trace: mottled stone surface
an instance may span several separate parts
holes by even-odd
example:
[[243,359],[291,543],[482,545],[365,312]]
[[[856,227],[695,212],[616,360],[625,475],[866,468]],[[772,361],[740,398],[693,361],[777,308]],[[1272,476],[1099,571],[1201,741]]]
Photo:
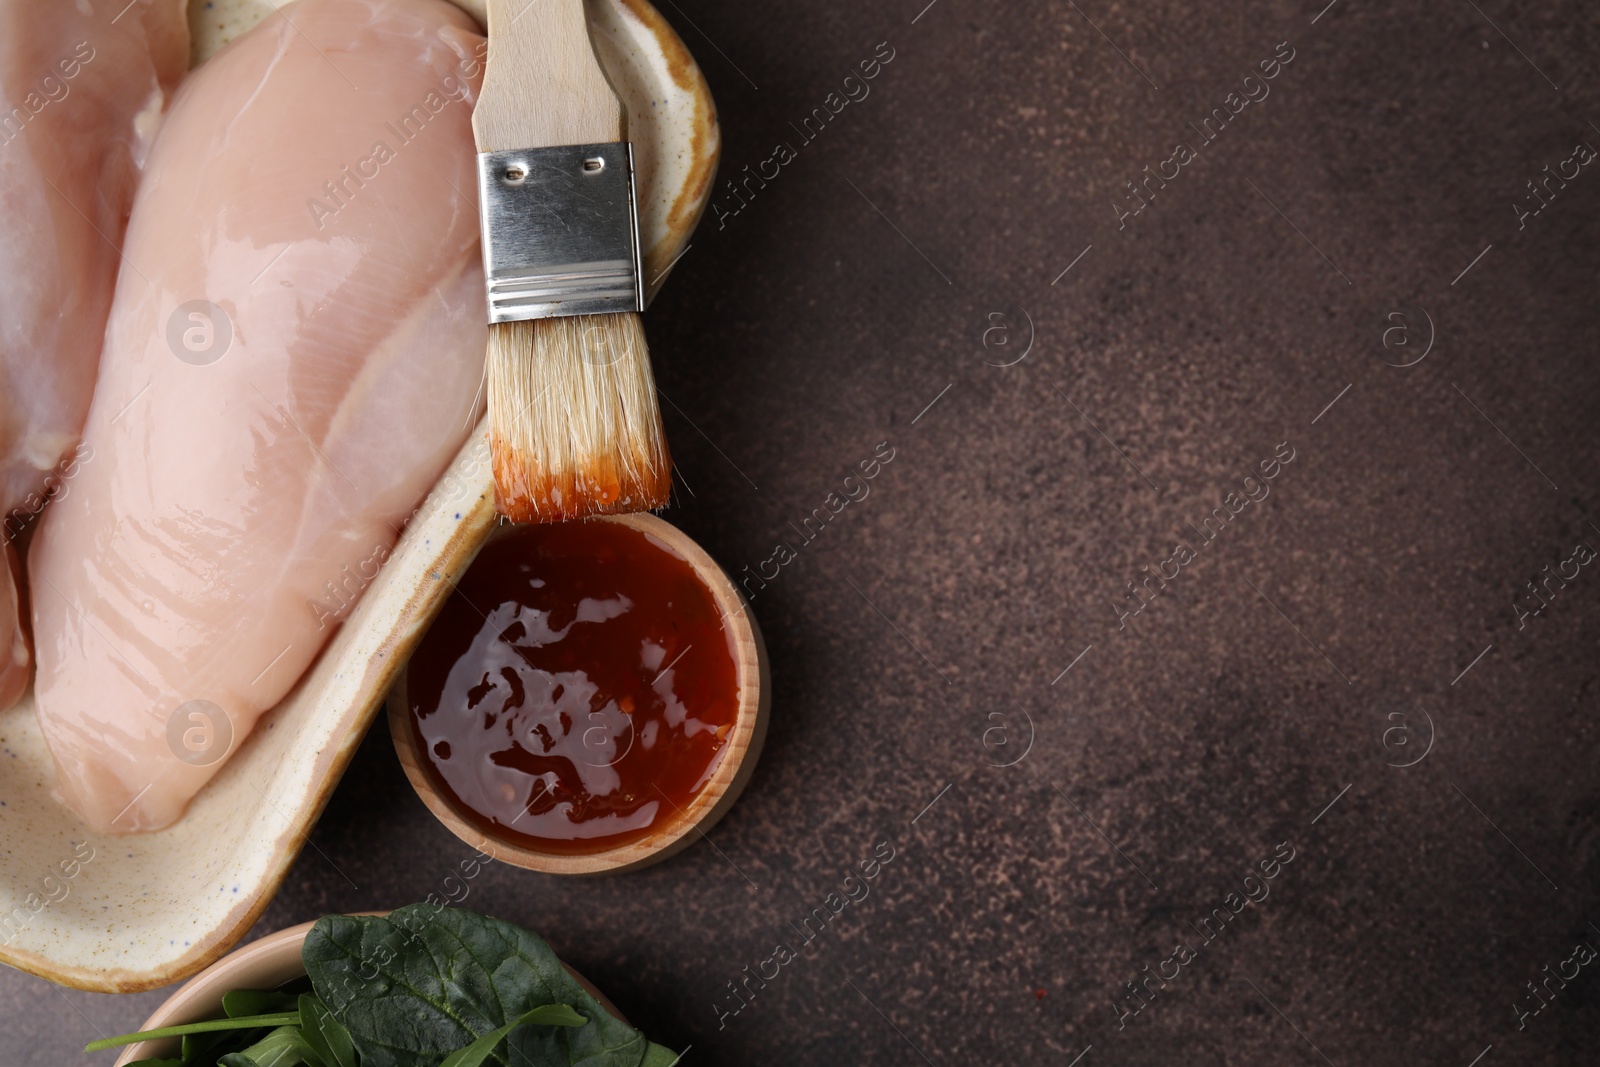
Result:
[[[1595,1059],[1600,982],[1588,966],[1519,1032],[1513,1005],[1534,1006],[1524,984],[1600,935],[1600,784],[1595,776],[1600,560],[1519,627],[1515,598],[1582,540],[1600,550],[1595,289],[1600,277],[1600,167],[1588,166],[1519,230],[1527,183],[1600,138],[1594,69],[1600,13],[1573,0],[1542,5],[1246,3],[1227,10],[1168,2],[1045,4],[756,5],[686,0],[662,5],[706,67],[723,111],[726,177],[757,171],[783,141],[794,154],[740,212],[726,189],[648,320],[681,478],[670,516],[734,571],[791,541],[799,553],[753,600],[772,654],[774,715],[766,754],[740,806],[701,844],[659,868],[606,881],[564,881],[495,866],[471,882],[467,905],[531,925],[688,1064],[1022,1063],[1097,1064],[1470,1064],[1577,1064]],[[338,910],[396,906],[435,892],[466,849],[434,822],[404,782],[380,722],[256,933]],[[0,1063],[67,1063],[94,1032],[132,1028],[160,998],[81,995],[11,972],[0,975]],[[896,850],[863,899],[719,1030],[725,983],[758,966],[880,841]],[[1286,40],[1294,59],[1136,214],[1124,183],[1153,171]],[[1294,457],[1212,544],[1198,544],[1197,524],[1285,441]],[[1295,857],[1209,946],[1194,928],[1284,841]],[[794,530],[884,440],[896,458],[807,546]],[[895,56],[810,144],[793,128],[885,40]],[[1113,606],[1184,538],[1196,556],[1123,630]],[[1146,967],[1178,974],[1120,1031],[1114,1007]],[[1187,965],[1164,964],[1181,938],[1198,951]]]

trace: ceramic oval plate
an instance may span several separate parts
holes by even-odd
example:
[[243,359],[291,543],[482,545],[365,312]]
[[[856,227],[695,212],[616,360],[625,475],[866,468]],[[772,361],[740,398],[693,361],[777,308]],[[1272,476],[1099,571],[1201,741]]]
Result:
[[[0,961],[63,984],[94,991],[131,993],[187,978],[224,954],[248,930],[278,888],[364,734],[393,678],[494,525],[492,477],[484,428],[480,425],[437,484],[350,618],[296,688],[262,720],[177,824],[163,831],[130,837],[96,837],[51,797],[53,769],[29,697],[0,715]],[[656,10],[642,0],[588,0],[588,15],[597,53],[627,107],[637,169],[644,270],[652,295],[684,248],[708,198],[721,144],[708,85],[681,41]],[[198,62],[265,17],[284,17],[260,0],[193,0],[190,19]],[[481,16],[481,0],[462,0],[461,6]]]

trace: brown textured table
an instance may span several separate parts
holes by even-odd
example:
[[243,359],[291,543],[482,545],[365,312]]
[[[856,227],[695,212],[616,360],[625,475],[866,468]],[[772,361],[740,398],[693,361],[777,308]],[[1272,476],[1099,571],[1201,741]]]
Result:
[[[536,927],[636,1020],[698,1064],[1575,1064],[1595,1061],[1600,1011],[1592,965],[1536,1002],[1526,983],[1564,969],[1579,941],[1600,945],[1600,793],[1595,725],[1600,565],[1573,562],[1537,601],[1525,585],[1599,542],[1596,343],[1600,168],[1573,161],[1578,142],[1600,147],[1599,12],[1584,4],[1250,2],[1222,12],[1166,0],[1030,4],[758,5],[667,0],[661,5],[705,65],[723,111],[726,177],[751,180],[739,200],[726,187],[649,320],[681,481],[669,515],[730,568],[777,571],[753,600],[772,655],[774,718],[765,756],[741,805],[701,844],[658,869],[605,881],[564,881],[494,866],[472,881],[466,904]],[[335,910],[389,907],[433,893],[466,849],[434,822],[407,787],[379,723],[256,934]],[[0,1063],[69,1064],[85,1039],[134,1026],[161,996],[96,997],[0,973]],[[895,858],[741,1009],[726,984],[756,970],[882,841]],[[895,452],[861,499],[843,504],[846,473],[886,440]],[[799,531],[832,492],[839,511],[808,544]],[[1293,450],[1270,482],[1245,480],[1262,461]],[[876,56],[873,80],[844,82]]]

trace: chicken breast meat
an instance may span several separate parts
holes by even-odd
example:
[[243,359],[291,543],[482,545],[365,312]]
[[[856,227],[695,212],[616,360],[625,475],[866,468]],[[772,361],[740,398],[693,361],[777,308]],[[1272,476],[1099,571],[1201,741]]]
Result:
[[[71,455],[89,410],[119,258],[118,254],[135,187],[165,103],[188,67],[189,37],[183,0],[78,0],[46,4],[35,0],[0,0],[0,220],[0,458],[0,513],[4,514],[0,570],[16,569],[15,540],[49,502],[70,490]],[[14,703],[27,686],[30,654],[19,616],[20,588],[9,573],[0,574],[0,710]]]
[[97,832],[140,832],[167,826],[306,670],[388,554],[402,525],[475,425],[486,338],[471,116],[484,45],[469,17],[441,0],[298,0],[234,42],[184,81],[158,137],[133,209],[96,392],[83,439],[95,452],[74,477],[72,491],[48,509],[30,554],[39,718],[56,763],[60,796]]

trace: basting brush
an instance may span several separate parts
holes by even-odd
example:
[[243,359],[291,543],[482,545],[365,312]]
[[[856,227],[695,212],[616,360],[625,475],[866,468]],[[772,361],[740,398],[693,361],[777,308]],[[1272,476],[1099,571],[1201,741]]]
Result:
[[668,503],[670,464],[641,319],[644,296],[631,148],[626,139],[626,113],[593,51],[581,0],[489,0],[487,7],[489,50],[482,90],[473,114],[490,334],[487,355],[488,405],[497,508],[515,522],[550,522],[601,514],[647,511]]

